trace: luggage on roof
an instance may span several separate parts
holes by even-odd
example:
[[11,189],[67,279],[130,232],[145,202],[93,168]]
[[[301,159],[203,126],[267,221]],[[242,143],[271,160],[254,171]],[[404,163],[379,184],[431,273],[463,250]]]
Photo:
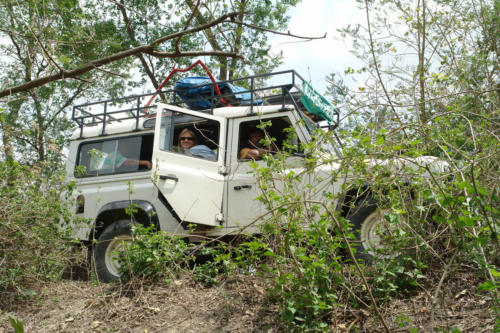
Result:
[[[216,82],[216,84],[219,88],[221,95],[217,95],[215,87],[209,77],[187,77],[176,82],[174,89],[176,93],[191,109],[195,110],[210,109],[208,108],[227,106],[250,105],[252,102],[252,97],[251,93],[248,89],[231,84],[227,82]],[[262,105],[262,100],[258,99],[257,100],[254,95],[253,105]]]

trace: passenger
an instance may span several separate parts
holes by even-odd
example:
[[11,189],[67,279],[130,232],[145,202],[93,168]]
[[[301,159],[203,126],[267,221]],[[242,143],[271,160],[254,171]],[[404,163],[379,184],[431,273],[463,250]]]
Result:
[[210,160],[215,161],[217,158],[216,154],[206,145],[198,145],[198,141],[196,135],[191,129],[185,128],[180,133],[178,137],[178,146],[174,147],[173,151],[184,154],[190,156],[194,156],[199,157]]
[[190,149],[194,146],[197,145],[197,138],[195,134],[191,129],[185,128],[180,133],[178,137],[178,146],[174,147],[174,151],[188,155],[191,155]]
[[239,155],[239,159],[246,159],[261,160],[262,156],[268,153],[276,152],[279,150],[273,141],[270,146],[266,147],[261,141],[264,137],[264,134],[262,130],[256,129],[251,132],[248,140],[245,147],[241,149]]
[[129,169],[136,166],[138,170],[142,165],[146,169],[151,169],[152,165],[151,161],[147,160],[143,160],[131,158],[127,157],[137,153],[135,150],[136,147],[134,145],[126,144],[120,144],[114,161],[115,165],[115,169],[118,168],[125,168]]

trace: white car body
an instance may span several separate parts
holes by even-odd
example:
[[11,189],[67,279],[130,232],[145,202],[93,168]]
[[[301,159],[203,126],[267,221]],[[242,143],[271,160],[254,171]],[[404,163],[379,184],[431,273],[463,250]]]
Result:
[[[107,124],[103,134],[101,126],[86,127],[75,131],[71,139],[67,167],[67,179],[76,183],[76,189],[73,202],[77,203],[78,196],[84,207],[76,208],[77,216],[99,223],[110,223],[100,218],[103,212],[119,209],[124,211],[131,201],[138,204],[140,209],[151,209],[145,214],[157,224],[159,229],[178,234],[187,233],[186,224],[207,226],[204,233],[208,236],[227,234],[251,225],[246,231],[256,231],[255,220],[266,212],[264,205],[255,199],[259,194],[259,189],[248,160],[238,160],[240,130],[241,123],[267,121],[275,119],[286,119],[295,129],[299,140],[307,143],[310,139],[310,134],[301,123],[297,112],[292,105],[253,106],[253,115],[250,114],[251,107],[228,107],[213,109],[213,115],[165,104],[158,103],[156,107],[156,115],[167,110],[214,121],[220,123],[217,160],[213,161],[159,149],[161,124],[162,117],[140,119],[137,131],[134,119]],[[75,172],[82,145],[88,143],[147,135],[154,135],[152,169],[127,173],[97,175],[93,177],[76,177]],[[74,237],[86,241],[93,238],[94,223],[87,225],[81,225],[75,232]],[[154,129],[144,127],[144,121],[156,121]],[[298,166],[302,157],[292,157]],[[260,164],[266,163],[261,160],[256,162]]]
[[[179,235],[197,234],[206,237],[236,234],[242,230],[252,233],[260,231],[257,223],[267,212],[266,206],[256,198],[262,193],[249,159],[241,159],[240,152],[249,143],[247,137],[262,124],[267,124],[264,133],[275,140],[277,149],[285,149],[285,142],[295,145],[312,141],[312,123],[289,91],[296,89],[297,74],[291,70],[292,80],[284,85],[270,87],[273,91],[282,89],[277,103],[255,103],[253,90],[250,105],[217,107],[203,110],[195,110],[172,104],[158,103],[154,106],[141,107],[140,97],[136,97],[138,107],[115,110],[110,109],[116,100],[93,103],[75,107],[73,117],[79,126],[71,138],[67,167],[67,179],[77,184],[72,201],[76,215],[91,223],[74,225],[74,237],[90,245],[94,239],[99,240],[95,257],[98,277],[108,282],[118,277],[118,266],[109,249],[120,248],[114,239],[123,240],[127,233],[127,220],[147,225],[155,225],[157,229]],[[332,147],[331,155],[325,157],[331,161],[317,167],[314,173],[305,173],[297,185],[298,192],[310,185],[317,192],[309,193],[310,200],[321,199],[323,190],[336,195],[341,192],[341,180],[331,181],[332,172],[341,167],[332,157],[336,150]],[[429,171],[446,168],[431,157],[423,157],[413,161],[398,159],[387,161],[367,160],[367,165],[385,164],[392,169],[403,169],[408,165],[430,166]],[[304,166],[304,154],[297,151],[288,158],[288,171],[299,175]],[[370,228],[384,222],[383,217],[374,219],[375,209],[369,208],[362,217],[351,214],[352,221],[374,220]],[[187,150],[181,148],[181,134],[188,128],[194,135],[193,146]],[[340,208],[349,192],[344,194],[336,205]],[[265,160],[256,160],[257,166],[266,166]],[[286,128],[293,128],[294,136],[290,137]],[[275,187],[282,187],[280,180],[275,180]],[[102,106],[101,112],[88,111]],[[349,219],[347,208],[343,214]]]

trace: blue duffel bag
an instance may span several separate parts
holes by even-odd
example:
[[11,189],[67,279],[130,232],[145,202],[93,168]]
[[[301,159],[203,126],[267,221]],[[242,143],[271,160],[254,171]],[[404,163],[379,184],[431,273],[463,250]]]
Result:
[[[250,105],[251,101],[251,93],[245,88],[241,87],[225,82],[216,82],[222,96],[218,96],[216,92],[215,86],[212,82],[209,77],[187,77],[176,82],[174,89],[176,93],[188,107],[194,110],[208,109],[215,107],[220,107],[230,105],[234,106],[241,105]],[[262,100],[258,99],[254,99],[253,105],[262,105]]]

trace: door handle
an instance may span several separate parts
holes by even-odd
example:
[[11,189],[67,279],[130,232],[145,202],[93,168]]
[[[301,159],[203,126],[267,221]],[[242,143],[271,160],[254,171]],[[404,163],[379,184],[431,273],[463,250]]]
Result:
[[234,190],[249,189],[251,188],[251,185],[243,185],[239,186],[234,186]]
[[161,175],[158,177],[162,180],[172,180],[176,182],[178,181],[178,178],[174,175]]

